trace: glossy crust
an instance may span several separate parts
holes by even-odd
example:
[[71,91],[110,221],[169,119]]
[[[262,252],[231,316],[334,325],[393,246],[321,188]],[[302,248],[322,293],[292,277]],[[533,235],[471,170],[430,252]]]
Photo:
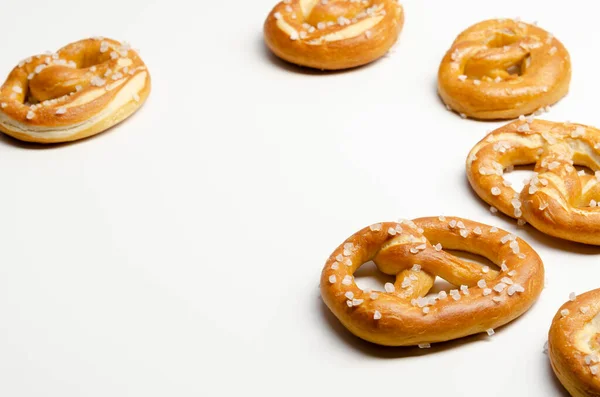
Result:
[[151,85],[150,75],[143,61],[130,47],[114,40],[99,38],[82,40],[65,46],[55,54],[38,55],[22,61],[12,71],[0,89],[0,131],[24,141],[43,143],[53,143],[77,140],[99,133],[124,120],[141,107],[150,93]]
[[[600,170],[600,131],[594,128],[577,124],[571,124],[529,119],[510,123],[492,132],[474,147],[467,158],[466,169],[469,181],[474,190],[482,199],[508,216],[526,221],[543,233],[568,240],[589,244],[600,245],[600,207],[594,206],[595,201],[600,201],[600,173],[580,175],[573,165],[583,165],[595,171]],[[503,171],[513,165],[535,164],[535,174],[519,194],[503,180]]]
[[575,301],[569,301],[562,306],[554,317],[549,333],[548,352],[552,367],[559,380],[572,396],[579,397],[600,397],[600,366],[598,362],[600,335],[600,288],[578,296]]
[[324,70],[333,70],[346,69],[367,64],[385,55],[397,40],[403,26],[404,18],[403,7],[395,0],[369,0],[361,2],[349,2],[345,0],[330,0],[325,4],[318,0],[288,0],[276,5],[266,19],[264,26],[264,37],[267,45],[274,54],[288,62],[299,65]]
[[554,104],[567,94],[571,77],[571,66],[569,54],[561,42],[542,29],[526,23],[506,19],[484,21],[469,28],[459,35],[441,62],[438,75],[438,91],[445,104],[457,112],[476,119],[509,119],[532,113],[541,108]]
[[[496,228],[459,218],[441,218],[425,218],[399,223],[388,222],[367,227],[350,237],[333,252],[327,261],[321,275],[321,294],[325,303],[346,328],[358,337],[377,344],[392,346],[406,346],[446,341],[481,332],[504,325],[527,311],[538,297],[543,287],[544,275],[543,263],[535,251],[524,241]],[[383,273],[396,276],[394,293],[380,292],[375,295],[368,291],[360,290],[351,276],[363,264],[372,260]],[[445,249],[460,250],[484,256],[499,266],[504,262],[506,267],[502,271],[488,270],[471,262],[464,261],[443,251],[437,244],[441,244]],[[449,282],[466,290],[459,293],[460,299],[455,301],[456,291],[446,297],[440,296],[433,302],[424,297],[433,285],[436,276],[440,276]],[[484,289],[495,287],[508,277],[512,283],[499,292]],[[476,284],[484,279],[488,285],[482,288]],[[416,263],[421,269],[413,268]]]

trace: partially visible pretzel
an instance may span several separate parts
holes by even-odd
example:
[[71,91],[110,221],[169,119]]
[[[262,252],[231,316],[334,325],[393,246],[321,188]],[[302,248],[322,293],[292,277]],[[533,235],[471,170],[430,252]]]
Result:
[[[526,221],[539,230],[550,235],[577,242],[600,245],[600,209],[597,205],[600,199],[600,130],[578,124],[558,123],[528,118],[522,121],[516,121],[494,131],[476,145],[469,154],[466,166],[468,178],[474,190],[482,199],[508,216]],[[527,164],[535,164],[535,173],[519,194],[503,176],[504,170]],[[594,176],[577,171],[573,165],[583,165],[597,172]]]
[[560,381],[573,397],[600,397],[600,288],[577,296],[572,295],[570,300],[561,307],[554,318],[549,332],[548,353],[553,370]]
[[396,41],[402,29],[404,18],[403,10],[397,0],[284,0],[271,11],[264,24],[264,35],[267,46],[279,57],[293,64],[324,70],[346,69],[370,63],[386,54]]
[[536,26],[508,19],[485,21],[472,26],[459,35],[441,62],[438,75],[438,90],[441,97],[448,107],[463,115],[477,119],[509,119],[532,113],[555,103],[567,94],[571,76],[571,66],[569,54],[560,41],[542,29]]
[[[393,346],[419,345],[426,348],[430,343],[445,341],[487,331],[490,335],[493,329],[512,321],[530,308],[543,289],[544,271],[542,262],[537,254],[526,242],[502,230],[463,219],[438,217],[417,219],[413,221],[379,223],[363,229],[349,238],[334,251],[327,261],[321,276],[321,294],[325,303],[346,328],[359,337],[377,344]],[[386,284],[386,292],[363,291],[354,283],[353,274],[361,265],[372,260],[383,273],[396,276],[395,284]],[[442,247],[446,249],[465,251],[483,256],[500,267],[500,271],[462,260],[443,251]],[[437,275],[460,288],[451,291],[427,296]]]
[[94,38],[79,41],[68,45],[53,54],[37,55],[20,62],[12,71],[0,89],[0,131],[24,141],[51,143],[76,140],[99,133],[122,121],[138,109],[146,99],[150,91],[150,76],[143,61],[128,45],[112,40],[100,38]]

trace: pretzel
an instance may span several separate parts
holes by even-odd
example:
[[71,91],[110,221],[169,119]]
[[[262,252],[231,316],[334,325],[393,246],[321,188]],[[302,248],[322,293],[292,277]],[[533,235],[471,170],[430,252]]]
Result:
[[438,91],[446,105],[463,116],[478,119],[509,119],[528,114],[557,102],[567,94],[571,76],[571,67],[569,54],[560,41],[544,30],[536,26],[508,19],[485,21],[472,26],[459,35],[441,62],[438,74]]
[[[459,218],[438,217],[396,222],[378,223],[365,228],[350,237],[333,252],[327,261],[321,275],[321,294],[325,303],[346,328],[358,337],[377,344],[392,346],[417,345],[428,348],[431,343],[450,340],[482,332],[493,334],[493,329],[512,321],[530,308],[543,289],[544,269],[540,257],[526,242],[500,229]],[[353,274],[363,264],[372,260],[381,272],[396,277],[394,284],[385,284],[386,293],[362,290],[354,283]],[[446,249],[466,251],[483,256],[500,267],[499,271],[460,259],[443,251],[442,246]],[[461,288],[427,296],[438,276]]]
[[267,45],[275,55],[291,63],[323,70],[334,70],[351,68],[369,63],[385,55],[396,41],[403,27],[404,17],[402,6],[395,0],[284,0],[273,8],[264,25],[264,36]]
[[577,296],[573,292],[569,301],[562,306],[554,317],[549,333],[548,352],[552,367],[559,380],[573,397],[595,397],[600,396],[600,288]]
[[24,141],[51,143],[77,140],[102,132],[125,119],[142,106],[150,91],[150,76],[143,61],[128,45],[110,39],[94,38],[80,41],[67,45],[54,54],[48,53],[28,58],[22,61],[13,69],[0,89],[0,131]]
[[[522,121],[515,121],[492,132],[471,150],[466,165],[468,178],[472,187],[482,199],[508,216],[527,222],[542,232],[555,237],[588,244],[600,245],[600,210],[597,206],[600,196],[600,130],[578,124],[558,123],[528,118]],[[519,195],[503,177],[504,170],[515,166],[535,163],[534,174]],[[585,166],[596,171],[594,176],[575,170],[574,164]]]

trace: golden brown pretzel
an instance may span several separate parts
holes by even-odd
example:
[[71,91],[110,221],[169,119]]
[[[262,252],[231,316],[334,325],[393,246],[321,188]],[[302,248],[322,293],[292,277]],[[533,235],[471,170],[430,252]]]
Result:
[[104,38],[93,38],[79,41],[66,46],[54,54],[50,53],[31,57],[19,63],[12,71],[0,89],[0,131],[24,141],[47,143],[70,141],[87,137],[103,131],[125,119],[139,108],[146,99],[150,91],[150,76],[144,63],[135,51],[131,50],[128,45]]
[[[600,208],[596,206],[600,196],[600,130],[577,124],[557,123],[530,119],[512,122],[492,132],[472,149],[467,160],[467,175],[472,187],[482,199],[508,216],[526,221],[539,230],[550,235],[577,242],[600,245]],[[535,175],[518,194],[503,177],[503,171],[513,165],[535,164]],[[596,171],[595,177],[578,171],[572,165],[582,165]]]
[[507,19],[485,21],[472,26],[459,35],[441,62],[438,75],[438,90],[441,97],[448,107],[463,115],[477,119],[508,119],[531,113],[555,103],[567,94],[571,76],[571,67],[569,54],[560,41],[542,29],[526,23]]
[[[325,303],[340,321],[356,336],[381,345],[397,346],[418,345],[425,347],[431,343],[445,341],[491,330],[512,321],[530,308],[543,289],[544,271],[542,261],[534,250],[523,240],[496,228],[459,218],[420,218],[413,221],[379,223],[363,229],[349,238],[334,251],[327,261],[321,275],[321,294]],[[372,260],[383,273],[397,276],[394,285],[386,284],[386,292],[363,291],[354,283],[353,274],[361,265]],[[500,267],[498,271],[462,260],[443,251],[442,248],[465,251],[484,256]],[[433,296],[426,296],[433,285],[436,275],[461,288]]]
[[561,382],[571,395],[577,397],[600,397],[600,288],[575,297],[573,293],[569,301],[562,306],[554,317],[549,333],[548,352],[553,370]]
[[383,56],[395,43],[403,26],[404,16],[402,6],[395,0],[284,0],[274,7],[264,23],[264,35],[267,46],[279,57],[294,64],[325,70],[347,69],[369,63]]

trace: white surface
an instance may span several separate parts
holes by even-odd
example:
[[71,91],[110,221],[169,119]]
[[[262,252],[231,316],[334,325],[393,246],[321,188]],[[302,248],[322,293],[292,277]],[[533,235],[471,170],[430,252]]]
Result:
[[[492,213],[469,189],[463,163],[471,147],[489,130],[502,124],[462,120],[439,103],[435,89],[438,63],[457,34],[473,23],[493,17],[521,17],[553,32],[570,50],[574,69],[570,95],[543,117],[558,121],[570,120],[600,126],[596,102],[599,24],[589,1],[560,2],[508,0],[502,2],[405,0],[406,22],[397,51],[369,67],[338,74],[316,74],[285,65],[269,55],[262,44],[262,24],[274,1],[138,1],[6,0],[2,3],[3,38],[0,74],[4,77],[20,59],[88,36],[101,35],[129,41],[140,51],[153,76],[153,91],[145,107],[124,124],[91,140],[43,149],[0,137],[1,222],[0,233],[0,396],[92,396],[363,395],[482,396],[559,396],[563,393],[554,378],[542,349],[552,317],[571,291],[582,292],[599,286],[599,249],[556,241]],[[441,214],[462,216],[517,232],[544,258],[549,283],[532,311],[491,338],[477,337],[427,350],[379,348],[356,339],[342,328],[321,303],[317,287],[323,262],[338,244],[361,227],[379,221]]]

